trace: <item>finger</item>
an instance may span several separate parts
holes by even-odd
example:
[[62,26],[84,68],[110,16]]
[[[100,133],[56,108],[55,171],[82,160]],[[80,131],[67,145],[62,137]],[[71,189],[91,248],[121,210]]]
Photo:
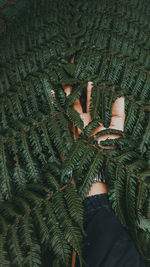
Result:
[[74,140],[77,140],[78,138],[78,134],[79,136],[77,128],[73,123],[72,129],[74,137]]
[[92,100],[91,95],[93,86],[93,82],[89,81],[87,85],[86,91],[87,89],[87,95],[86,108],[86,112],[89,113],[90,109],[91,98]]
[[72,63],[74,63],[74,57],[73,55],[70,61]]
[[[63,88],[66,94],[66,96],[70,95],[72,91],[72,86],[66,85],[62,85]],[[72,63],[74,63],[74,57],[73,55],[70,61]]]
[[[73,106],[76,111],[80,113],[83,113],[82,107],[79,99],[75,99],[77,100],[75,101]],[[69,96],[71,94],[72,90],[72,86],[66,85],[62,85],[63,88],[66,94],[66,96]]]
[[74,185],[76,185],[74,178],[72,178],[71,183]]
[[99,132],[106,129],[101,123],[100,126],[99,126],[95,129],[93,130],[89,136],[90,137],[95,135]]
[[118,147],[116,146],[107,146],[99,145],[101,148],[106,149],[116,149]]
[[110,134],[112,135],[108,134],[103,135],[105,136],[98,137],[98,140],[97,138],[99,146],[105,149],[115,149],[118,147],[116,146],[104,146],[99,143],[102,141],[104,141],[108,139],[117,139],[121,137],[122,136],[120,136],[116,134]]
[[66,93],[66,96],[70,95],[72,91],[72,86],[68,85],[62,85],[63,88],[65,93]]
[[107,134],[103,135],[97,138],[98,142],[98,143],[102,141],[108,140],[109,138],[109,140],[112,139],[117,139],[121,137],[120,135],[116,134]]
[[[91,122],[91,118],[89,113],[80,113],[80,118],[82,119],[84,126],[84,128]],[[76,140],[82,132],[82,131],[78,126],[77,129],[77,137]]]
[[74,109],[81,114],[82,112],[83,114],[83,110],[79,99],[76,99],[73,105]]
[[55,92],[52,88],[50,91],[50,92],[53,98],[54,96],[55,98]]
[[113,105],[112,110],[112,116],[110,124],[110,127],[108,128],[115,129],[123,131],[124,130],[125,116],[125,97],[119,97],[121,98],[117,98]]
[[52,99],[51,103],[54,104],[54,99],[56,96],[55,97],[55,92],[52,88],[50,91],[52,98]]
[[80,116],[84,124],[84,129],[91,121],[91,117],[89,113],[81,113]]

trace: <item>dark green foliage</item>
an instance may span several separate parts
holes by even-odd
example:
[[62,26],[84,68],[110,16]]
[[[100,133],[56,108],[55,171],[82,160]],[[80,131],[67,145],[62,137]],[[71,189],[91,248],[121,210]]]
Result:
[[[150,2],[145,0],[81,1],[21,0],[12,5],[0,10],[0,17],[4,19],[7,25],[5,34],[1,37],[0,50],[0,219],[0,267],[16,267],[20,266],[66,267],[71,266],[72,249],[75,249],[82,263],[82,239],[85,234],[83,226],[83,210],[82,201],[87,194],[92,183],[92,179],[103,165],[108,182],[109,196],[113,208],[123,224],[131,232],[137,248],[148,266],[150,266],[149,252],[150,248],[150,79],[149,67],[150,61],[149,49],[150,45],[149,36],[150,26],[149,22]],[[126,116],[124,132],[108,128],[96,136],[109,133],[123,134],[121,138],[100,142],[105,146],[116,145],[116,150],[100,149],[94,137],[87,138],[101,122],[107,128],[110,124],[112,104],[119,96],[125,96],[125,110]],[[92,99],[90,109],[92,121],[85,128],[78,112],[72,108],[76,98],[80,98],[85,113],[86,86],[88,81],[93,81]],[[74,141],[72,130],[72,123],[83,131],[78,140]],[[64,188],[64,180],[71,170],[77,186],[72,185],[69,178]],[[63,89],[64,85],[72,85],[72,93],[67,97]],[[8,2],[0,1],[0,8]],[[74,55],[74,63],[69,62]]]

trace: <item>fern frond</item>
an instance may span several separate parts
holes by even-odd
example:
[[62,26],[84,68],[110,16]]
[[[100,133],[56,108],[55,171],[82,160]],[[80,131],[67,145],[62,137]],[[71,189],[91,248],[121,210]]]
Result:
[[118,130],[114,129],[109,128],[111,129],[106,129],[101,131],[96,134],[97,137],[99,137],[106,134],[114,134],[123,135],[123,131]]
[[6,219],[2,216],[4,215],[0,216],[0,229],[1,229],[0,233],[3,233],[7,231],[7,227],[8,227]]
[[30,142],[31,146],[33,149],[34,150],[33,153],[37,158],[41,161],[42,165],[46,164],[47,162],[46,158],[43,152],[42,153],[42,149],[39,139],[39,137],[35,130],[31,129],[28,135],[28,138]]
[[126,114],[128,114],[125,121],[125,134],[132,134],[133,128],[135,127],[137,116],[138,118],[139,110],[139,106],[135,103],[132,102],[132,105],[131,102],[128,108],[128,113]]
[[19,137],[19,146],[18,148],[19,152],[20,155],[20,152],[24,161],[25,164],[26,162],[26,166],[25,168],[28,172],[28,177],[29,181],[35,181],[39,180],[40,182],[40,171],[37,164],[37,160],[36,162],[35,159],[34,160],[30,150],[29,145],[27,141],[27,137],[25,133],[22,132]]
[[123,224],[126,226],[127,224],[126,225],[125,211],[125,209],[123,213],[123,209],[122,207],[124,206],[125,192],[123,188],[125,187],[125,182],[123,178],[125,176],[126,172],[125,173],[125,168],[124,168],[118,164],[116,170],[116,175],[115,190],[114,188],[116,200],[116,205],[115,209],[116,211],[120,216],[120,218]]
[[48,160],[47,158],[48,162],[49,162],[53,161],[52,162],[56,161],[56,157],[55,155],[54,148],[52,146],[51,140],[50,140],[46,126],[44,122],[42,122],[38,128],[37,130],[41,138],[40,139],[42,145],[42,149],[47,152],[49,157],[48,156]]
[[79,140],[77,141],[72,145],[70,153],[68,153],[67,157],[64,162],[61,176],[61,178],[62,180],[64,176],[70,171],[77,167],[80,160],[84,152],[85,147],[86,147],[82,140]]
[[61,225],[59,222],[57,217],[56,216],[54,208],[51,202],[49,201],[45,201],[43,204],[43,213],[45,216],[47,223],[49,227],[50,231],[51,242],[49,242],[56,256],[59,257],[64,264],[68,262],[70,257],[70,248],[69,244],[65,239],[63,232],[61,230]]
[[[109,198],[116,213],[121,221],[132,234],[136,246],[149,266],[150,237],[149,224],[150,197],[149,190],[150,144],[149,140],[150,84],[150,57],[149,53],[150,45],[150,40],[149,36],[150,28],[149,18],[150,8],[148,1],[135,0],[105,1],[65,1],[31,0],[27,6],[27,1],[10,1],[0,0],[0,31],[3,35],[0,44],[0,162],[1,173],[0,178],[1,185],[0,194],[0,266],[47,266],[68,267],[71,263],[72,249],[75,249],[79,257],[80,265],[84,264],[81,253],[83,234],[83,210],[82,201],[91,186],[93,178],[104,163],[108,184]],[[101,122],[107,129],[110,125],[112,105],[119,96],[125,96],[125,113],[126,117],[124,133],[108,129],[97,134],[99,136],[114,133],[122,134],[121,138],[102,141],[102,145],[116,145],[117,149],[101,149],[93,137],[89,137]],[[88,81],[93,82],[92,99],[90,109],[92,121],[85,129],[79,113],[73,109],[75,100],[81,97],[84,113],[86,104],[86,88]],[[72,124],[81,129],[82,133],[77,141],[73,139]],[[62,187],[64,179],[68,172],[72,172],[76,187],[67,179],[67,185]],[[72,85],[72,93],[67,97],[61,85]],[[42,260],[47,253],[49,261]],[[75,63],[70,63],[73,57]],[[51,94],[55,91],[55,97]]]
[[53,143],[60,154],[63,153],[64,148],[63,146],[63,142],[61,134],[60,128],[57,121],[57,118],[53,118],[55,117],[51,118],[51,120],[46,122],[46,125],[48,133],[52,142]]
[[23,267],[24,258],[22,248],[21,250],[20,242],[19,238],[18,225],[14,226],[11,226],[7,235],[7,244],[10,257],[11,261],[11,264],[18,265],[19,267]]
[[140,97],[142,98],[140,99],[145,99],[143,100],[149,99],[150,91],[149,87],[150,81],[150,75],[147,75],[147,78],[141,91]]
[[142,217],[144,216],[138,216],[138,222],[137,226],[144,231],[148,231],[150,234],[150,221],[148,219],[144,218]]
[[80,259],[81,259],[81,243],[82,237],[81,232],[78,227],[71,223],[70,219],[66,210],[65,204],[63,200],[63,191],[60,191],[60,193],[56,195],[52,198],[53,207],[55,211],[57,218],[61,221],[61,225],[64,233],[65,239],[70,241],[70,245],[76,250],[78,254]]
[[96,119],[98,120],[92,120],[85,128],[82,134],[83,139],[85,136],[85,138],[89,136],[92,132],[93,130],[99,126],[101,125],[99,124],[103,122],[99,119],[100,120]]
[[55,175],[53,175],[49,172],[47,172],[45,176],[45,178],[47,183],[50,187],[52,189],[56,191],[59,189],[60,185],[59,186],[58,182],[54,176]]
[[68,151],[71,147],[73,143],[73,136],[70,131],[70,124],[64,115],[65,114],[60,113],[57,117],[59,120],[59,124],[62,131],[62,137],[66,145],[65,147],[66,151],[67,154],[68,152]]
[[[68,184],[68,185],[65,189],[64,193],[64,197],[66,201],[66,205],[67,205],[70,216],[73,220],[76,224],[77,223],[84,233],[83,226],[83,214],[82,199],[79,197],[75,188],[72,184]],[[76,210],[78,210],[78,215],[76,214]]]
[[145,144],[146,145],[149,146],[150,136],[150,120],[146,127],[145,132],[142,137],[142,139],[139,145],[140,152],[143,153],[144,149]]
[[11,263],[8,256],[8,253],[5,246],[6,246],[6,235],[2,235],[1,233],[0,238],[0,267],[7,267],[11,266]]
[[76,99],[80,97],[83,91],[86,87],[86,83],[84,82],[85,83],[81,83],[81,84],[77,86],[77,88],[72,90],[71,94],[67,97],[67,101],[66,102],[67,106],[68,106],[72,105],[75,101]]
[[101,109],[100,106],[100,98],[102,98],[102,88],[101,90],[100,86],[93,86],[91,97],[92,97],[92,100],[90,104],[90,112],[92,120],[95,120],[99,118],[99,114]]
[[149,203],[150,205],[149,200],[149,172],[150,174],[149,170],[145,171],[142,170],[139,174],[138,179],[139,177],[139,183],[137,197],[137,210],[138,210],[142,211],[143,215],[147,216],[148,219],[149,217]]
[[108,139],[104,141],[101,141],[101,144],[105,146],[117,146],[117,148],[119,148],[122,152],[129,151],[133,150],[136,151],[136,147],[137,148],[135,143],[131,137],[130,138],[128,137],[121,137],[117,139]]
[[34,226],[31,218],[29,214],[23,216],[19,225],[19,231],[21,238],[21,246],[24,251],[24,255],[25,255],[23,266],[27,267],[28,266],[37,266],[35,267],[41,266],[41,249],[39,243],[38,245],[38,240],[35,235],[34,228]]
[[84,198],[87,194],[89,190],[92,183],[92,181],[94,177],[97,173],[100,167],[102,166],[104,159],[103,153],[100,151],[97,152],[95,148],[95,156],[92,160],[92,162],[89,167],[85,176],[83,179],[83,182],[79,189],[79,191],[80,195]]
[[81,160],[79,162],[77,171],[76,175],[77,185],[78,187],[79,180],[81,180],[79,177],[82,176],[82,180],[83,180],[84,173],[83,173],[85,168],[86,170],[91,163],[93,159],[94,156],[95,158],[96,149],[94,147],[90,146],[87,145],[84,151],[84,155],[83,153]]
[[0,162],[1,170],[0,175],[1,185],[0,200],[9,199],[11,196],[12,195],[11,190],[11,180],[10,173],[9,175],[7,164],[8,166],[7,157],[5,145],[5,143],[1,141],[0,144]]
[[35,208],[33,210],[33,216],[35,223],[36,227],[40,230],[40,234],[39,232],[41,241],[42,244],[45,243],[47,244],[49,241],[50,235],[50,231],[46,222],[45,221],[41,212],[41,207],[35,206]]
[[84,124],[83,126],[83,121],[80,116],[80,115],[77,111],[72,108],[68,108],[66,112],[66,114],[70,121],[74,123],[74,125],[78,127],[82,130],[83,130]]

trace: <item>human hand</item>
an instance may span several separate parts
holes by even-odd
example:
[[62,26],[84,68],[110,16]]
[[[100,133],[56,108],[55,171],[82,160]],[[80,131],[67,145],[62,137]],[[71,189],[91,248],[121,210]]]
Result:
[[[124,130],[125,114],[125,100],[124,96],[117,98],[114,103],[112,109],[112,115],[110,125],[108,129],[114,129],[122,131]],[[90,104],[92,99],[91,96],[93,85],[94,84],[90,81],[89,81],[86,88],[87,92],[86,107],[86,113],[84,113],[79,99],[78,99],[74,102],[73,107],[80,115],[81,119],[82,119],[84,124],[84,128],[91,122],[90,109]],[[117,148],[114,146],[108,146],[106,147],[101,145],[100,142],[105,140],[108,139],[116,139],[121,137],[121,135],[117,134],[106,134],[99,137],[97,137],[97,139],[99,146],[103,148],[112,149]],[[104,124],[100,123],[100,126],[93,130],[89,137],[94,136],[99,132],[106,129],[103,125]],[[68,85],[63,85],[63,88],[67,96],[71,94],[72,90],[72,87]],[[77,132],[74,125],[73,128],[74,138],[77,139],[82,132],[81,129],[77,128]]]

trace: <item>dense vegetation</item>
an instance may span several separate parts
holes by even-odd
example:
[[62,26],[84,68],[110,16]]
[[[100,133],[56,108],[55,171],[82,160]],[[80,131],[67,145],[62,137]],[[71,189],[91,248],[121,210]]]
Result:
[[[141,0],[112,0],[80,1],[70,0],[66,1],[34,0],[7,1],[3,0],[0,4],[0,31],[1,35],[0,52],[0,267],[42,266],[67,267],[71,264],[72,249],[75,249],[81,261],[81,252],[82,238],[84,234],[83,223],[83,210],[82,201],[90,188],[93,178],[101,166],[105,165],[105,174],[108,178],[109,198],[116,213],[125,227],[129,230],[141,255],[149,267],[150,265],[150,115],[150,40],[149,36],[150,28],[150,2]],[[103,122],[105,128],[109,126],[112,106],[116,98],[125,95],[125,109],[126,115],[125,130],[120,139],[103,141],[103,145],[116,145],[117,149],[113,150],[105,149],[101,152],[96,141],[92,138],[88,138],[91,131],[97,126],[99,121]],[[77,97],[85,99],[86,93],[86,83],[93,80],[94,88],[92,95],[91,112],[92,122],[84,129],[78,112],[73,109],[72,105]],[[74,141],[73,134],[71,128],[72,122],[83,131],[79,139]],[[62,87],[66,84],[72,85],[73,89],[71,95],[67,97]],[[68,177],[68,172],[72,172],[76,183],[76,187],[71,183]],[[73,55],[75,59],[74,63],[69,63]],[[52,90],[54,90],[57,97],[53,98]],[[64,178],[68,179],[64,188]],[[106,130],[103,134],[114,130]]]

